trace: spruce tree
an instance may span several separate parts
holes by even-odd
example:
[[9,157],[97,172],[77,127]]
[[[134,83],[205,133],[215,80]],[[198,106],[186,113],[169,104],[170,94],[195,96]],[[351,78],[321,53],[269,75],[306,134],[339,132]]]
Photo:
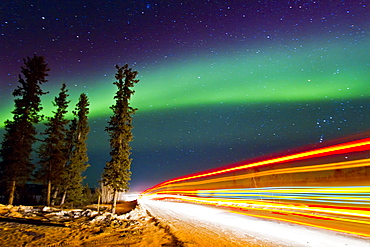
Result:
[[69,133],[67,135],[67,143],[69,155],[68,156],[69,158],[65,167],[64,168],[63,178],[64,184],[64,193],[63,198],[61,204],[64,204],[67,195],[67,200],[72,203],[76,204],[80,204],[83,199],[83,189],[82,182],[85,177],[82,176],[82,173],[87,169],[88,165],[87,146],[86,141],[88,137],[89,130],[88,119],[89,107],[88,109],[89,104],[87,95],[83,93],[80,96],[79,100],[73,113],[76,117],[71,121]]
[[53,104],[57,109],[53,112],[54,116],[46,118],[48,120],[45,124],[47,128],[43,133],[46,137],[39,149],[39,153],[41,169],[36,176],[44,182],[47,186],[47,192],[46,203],[49,207],[51,204],[51,196],[52,186],[56,194],[58,192],[58,188],[62,182],[62,173],[67,160],[66,127],[69,121],[65,117],[69,102],[67,99],[68,95],[65,83],[63,84],[60,92],[53,102]]
[[15,108],[12,112],[14,119],[5,121],[5,132],[0,153],[2,161],[0,163],[2,179],[6,185],[8,197],[8,203],[13,205],[16,187],[23,184],[29,179],[34,167],[31,159],[32,147],[36,140],[36,136],[37,132],[35,126],[43,119],[43,115],[39,113],[42,109],[41,104],[41,96],[47,93],[41,90],[40,84],[47,82],[46,77],[49,70],[48,66],[43,57],[34,55],[33,59],[29,57],[23,60],[25,64],[20,68],[24,78],[19,74],[19,82],[21,85],[14,90],[13,95],[16,99],[14,100],[15,104]]
[[118,89],[114,98],[117,102],[109,108],[113,111],[113,116],[111,116],[105,131],[109,133],[111,150],[110,152],[111,160],[106,163],[102,177],[103,184],[113,190],[113,200],[112,213],[115,213],[118,192],[128,191],[131,174],[130,167],[131,169],[131,148],[129,144],[132,140],[132,116],[137,109],[130,107],[129,101],[134,92],[131,88],[140,80],[135,79],[138,73],[137,71],[132,71],[127,64],[122,67],[116,66],[117,70],[115,77],[117,81],[113,83]]

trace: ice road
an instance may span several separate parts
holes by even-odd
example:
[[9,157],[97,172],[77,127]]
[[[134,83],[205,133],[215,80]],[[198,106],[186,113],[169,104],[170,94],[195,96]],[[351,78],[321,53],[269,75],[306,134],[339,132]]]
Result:
[[155,217],[162,222],[170,226],[172,233],[187,246],[261,246],[265,247],[282,246],[340,247],[366,247],[370,246],[370,238],[359,237],[348,234],[337,233],[332,231],[297,225],[285,222],[281,222],[256,218],[238,214],[219,208],[208,206],[184,203],[164,201],[144,200],[139,200],[140,204],[146,209]]

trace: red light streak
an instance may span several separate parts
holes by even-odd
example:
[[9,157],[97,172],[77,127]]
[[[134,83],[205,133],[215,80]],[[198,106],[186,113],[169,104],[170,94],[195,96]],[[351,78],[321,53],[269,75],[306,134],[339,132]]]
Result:
[[317,149],[313,150],[285,156],[280,157],[266,160],[243,165],[235,167],[207,173],[196,175],[191,175],[186,177],[174,179],[164,182],[154,187],[143,192],[144,194],[156,189],[165,185],[183,181],[188,180],[222,174],[239,170],[271,164],[274,164],[291,161],[307,159],[311,158],[315,158],[337,154],[356,152],[362,151],[369,150],[370,146],[370,137],[365,139],[350,142]]
[[[370,138],[354,141],[254,162],[246,162],[239,166],[185,176],[166,181],[144,191],[140,197],[158,200],[173,200],[183,202],[197,203],[227,208],[236,213],[262,218],[278,220],[340,232],[354,234],[370,238]],[[348,160],[342,161],[349,156]]]

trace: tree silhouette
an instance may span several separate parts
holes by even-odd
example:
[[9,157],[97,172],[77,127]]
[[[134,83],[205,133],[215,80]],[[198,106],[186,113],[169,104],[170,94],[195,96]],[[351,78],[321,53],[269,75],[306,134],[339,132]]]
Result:
[[138,73],[137,71],[132,71],[127,64],[122,67],[116,66],[117,70],[115,77],[117,81],[113,83],[118,89],[114,98],[117,102],[109,108],[113,110],[113,116],[111,116],[106,129],[110,137],[110,144],[111,150],[110,152],[111,160],[106,163],[102,177],[102,181],[105,186],[109,186],[113,191],[113,200],[112,213],[115,213],[117,198],[117,192],[128,191],[131,174],[130,168],[132,159],[130,158],[131,150],[129,144],[132,140],[132,116],[137,109],[135,109],[129,106],[129,101],[134,92],[131,88],[140,80],[135,79]]
[[73,111],[75,118],[71,121],[69,133],[67,135],[67,142],[69,157],[63,172],[63,186],[64,192],[61,204],[65,203],[67,193],[68,195],[68,201],[75,204],[81,204],[83,197],[83,189],[82,182],[85,177],[82,176],[82,173],[87,169],[88,165],[87,146],[86,141],[89,133],[88,118],[87,116],[89,112],[89,105],[88,98],[86,94],[82,93],[76,106],[75,111]]
[[43,115],[39,114],[42,109],[40,96],[46,94],[40,87],[41,84],[47,82],[46,77],[49,70],[48,66],[43,57],[34,55],[33,59],[29,57],[23,60],[24,64],[21,69],[24,79],[19,74],[19,82],[21,85],[14,90],[13,95],[16,99],[14,100],[15,104],[15,108],[12,112],[14,119],[5,121],[5,132],[0,153],[2,160],[0,164],[2,180],[6,183],[9,204],[13,204],[16,187],[21,184],[24,184],[29,178],[35,166],[31,162],[32,147],[36,140],[37,131],[34,125],[38,123],[43,119]]
[[41,145],[39,149],[39,153],[41,169],[36,175],[38,177],[47,185],[47,192],[46,203],[49,207],[51,203],[51,196],[52,184],[54,190],[57,191],[57,187],[62,183],[62,173],[67,160],[66,126],[69,121],[65,117],[69,102],[67,99],[68,95],[65,83],[63,84],[60,92],[53,102],[53,105],[57,108],[54,112],[54,116],[46,118],[49,120],[45,124],[47,128],[43,133],[46,137]]

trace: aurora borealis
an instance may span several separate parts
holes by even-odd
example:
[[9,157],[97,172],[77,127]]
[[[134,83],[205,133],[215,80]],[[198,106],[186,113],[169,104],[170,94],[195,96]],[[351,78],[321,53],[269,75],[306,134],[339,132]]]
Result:
[[334,139],[367,132],[370,125],[370,55],[369,42],[370,18],[366,1],[212,1],[77,1],[69,3],[57,1],[6,1],[0,4],[0,41],[2,46],[0,63],[1,127],[13,108],[12,92],[16,86],[22,58],[36,54],[44,56],[51,69],[48,83],[42,86],[51,93],[43,98],[44,113],[49,114],[52,109],[51,101],[59,91],[62,83],[66,83],[69,90],[72,110],[80,93],[87,93],[90,103],[89,167],[86,174],[89,185],[95,185],[109,156],[108,138],[104,130],[111,112],[108,106],[113,105],[115,64],[128,64],[139,73],[140,82],[136,86],[131,106],[140,108],[134,118],[134,130],[132,176],[132,189],[140,190],[169,178],[220,166],[246,159],[307,145],[318,145]]

